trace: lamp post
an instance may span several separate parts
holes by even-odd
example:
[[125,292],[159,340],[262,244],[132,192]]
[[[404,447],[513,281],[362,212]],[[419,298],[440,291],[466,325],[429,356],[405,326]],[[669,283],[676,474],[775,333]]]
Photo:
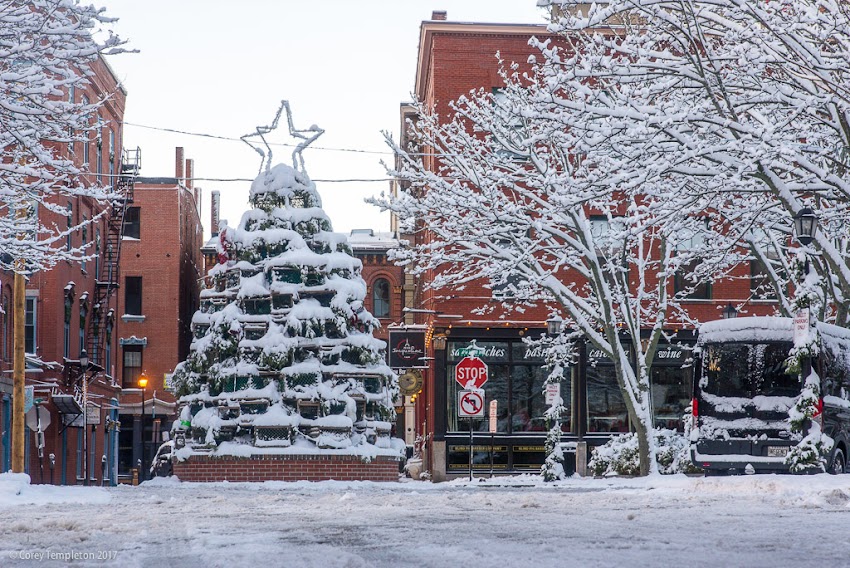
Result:
[[144,472],[145,470],[145,435],[144,431],[145,427],[144,423],[145,419],[145,390],[148,383],[148,379],[146,373],[143,371],[138,380],[138,386],[142,389],[141,414],[141,465],[139,475],[140,482],[145,480],[146,477]]
[[88,406],[88,382],[87,375],[89,363],[88,355],[86,349],[81,349],[79,356],[79,360],[81,372],[82,382],[83,416],[83,455],[82,453],[83,465],[84,485],[89,485],[88,458],[88,450],[87,446],[88,440],[88,418],[87,414]]
[[737,317],[738,311],[730,302],[723,310],[721,314],[722,319],[733,319]]
[[562,318],[556,315],[546,321],[547,327],[547,333],[549,336],[554,337],[560,334],[563,322]]
[[814,238],[817,228],[818,218],[814,211],[808,207],[804,207],[793,217],[793,221],[796,237],[800,244],[807,246],[811,243]]
[[[814,211],[808,207],[804,207],[794,215],[793,220],[794,231],[798,242],[806,248],[813,240],[817,230],[818,218]],[[804,250],[805,258],[804,277],[808,275],[809,271],[809,254]]]

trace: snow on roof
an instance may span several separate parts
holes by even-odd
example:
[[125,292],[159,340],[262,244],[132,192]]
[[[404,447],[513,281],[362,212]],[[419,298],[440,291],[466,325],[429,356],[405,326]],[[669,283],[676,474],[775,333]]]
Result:
[[398,247],[400,243],[394,232],[379,232],[377,233],[370,229],[356,229],[351,231],[348,240],[353,251],[376,250],[386,250]]
[[[708,322],[699,327],[699,343],[713,342],[766,341],[793,341],[792,319],[785,317],[766,316],[758,317],[733,318]],[[838,339],[850,341],[850,330],[822,322],[817,322],[817,328],[820,334],[831,339]]]

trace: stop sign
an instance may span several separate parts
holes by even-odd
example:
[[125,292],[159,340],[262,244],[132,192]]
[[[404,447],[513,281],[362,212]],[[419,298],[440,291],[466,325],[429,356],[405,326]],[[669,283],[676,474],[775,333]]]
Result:
[[468,356],[460,360],[456,366],[456,380],[464,389],[479,389],[488,381],[488,368],[486,363],[478,357]]

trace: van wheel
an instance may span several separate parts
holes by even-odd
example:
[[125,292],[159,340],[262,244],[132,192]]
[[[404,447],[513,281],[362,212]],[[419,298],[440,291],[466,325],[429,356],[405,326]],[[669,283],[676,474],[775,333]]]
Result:
[[835,452],[830,469],[829,468],[829,473],[834,474],[844,474],[846,471],[846,459],[842,450],[838,448]]

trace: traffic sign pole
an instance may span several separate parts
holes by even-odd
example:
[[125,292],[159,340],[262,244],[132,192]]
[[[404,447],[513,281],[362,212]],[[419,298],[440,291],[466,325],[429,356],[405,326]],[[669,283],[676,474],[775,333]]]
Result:
[[473,479],[473,419],[471,416],[468,418],[469,424],[469,477],[470,483]]

